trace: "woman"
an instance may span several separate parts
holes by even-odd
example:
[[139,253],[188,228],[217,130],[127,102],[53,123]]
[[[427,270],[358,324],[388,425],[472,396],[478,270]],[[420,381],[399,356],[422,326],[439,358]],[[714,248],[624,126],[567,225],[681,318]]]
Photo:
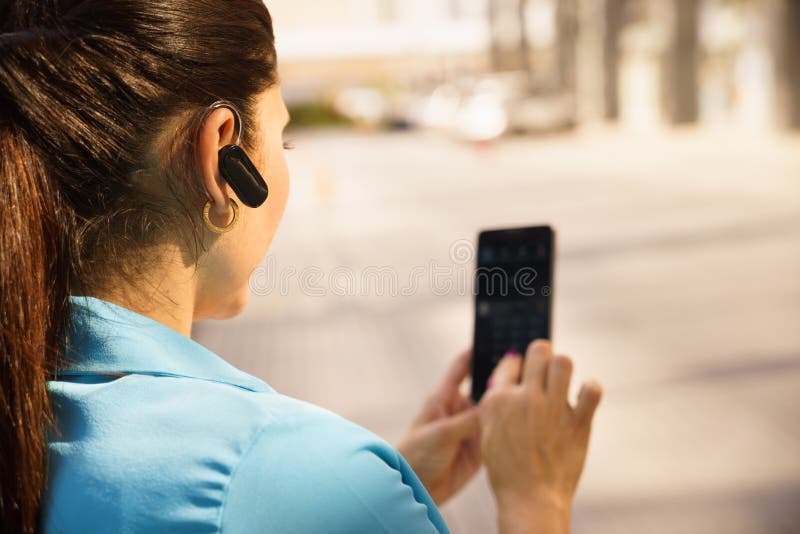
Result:
[[[54,2],[0,2],[0,197],[6,216],[0,235],[2,373],[0,504],[4,532],[93,532],[448,532],[436,506],[455,494],[485,463],[498,506],[500,532],[568,532],[571,501],[583,466],[593,413],[600,397],[599,385],[585,385],[574,408],[566,400],[572,365],[567,357],[553,355],[547,342],[532,343],[524,358],[512,353],[497,367],[490,392],[473,408],[457,391],[468,372],[469,353],[458,358],[398,449],[330,412],[279,394],[263,381],[241,372],[189,338],[193,321],[236,316],[247,301],[249,275],[266,253],[281,218],[289,190],[281,133],[289,118],[280,94],[270,14],[260,1],[55,0]],[[269,186],[268,200],[256,208],[243,205],[220,171],[220,149],[239,142]]]

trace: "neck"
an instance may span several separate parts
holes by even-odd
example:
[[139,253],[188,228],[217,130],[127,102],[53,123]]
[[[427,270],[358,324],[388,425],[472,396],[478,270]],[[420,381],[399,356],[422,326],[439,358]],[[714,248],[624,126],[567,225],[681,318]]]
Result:
[[197,280],[191,269],[183,266],[181,261],[166,261],[150,272],[136,277],[140,282],[135,287],[126,281],[120,280],[105,284],[103,288],[82,293],[87,295],[102,299],[140,314],[161,323],[186,336],[191,338],[191,329],[195,314],[195,304],[197,288]]
[[119,293],[108,294],[100,292],[91,294],[90,295],[112,303],[133,311],[167,326],[187,337],[191,337],[191,332],[193,321],[193,310],[191,306],[184,305],[179,302],[171,301],[162,297],[158,300],[152,299],[145,302],[138,298],[134,299],[121,297]]

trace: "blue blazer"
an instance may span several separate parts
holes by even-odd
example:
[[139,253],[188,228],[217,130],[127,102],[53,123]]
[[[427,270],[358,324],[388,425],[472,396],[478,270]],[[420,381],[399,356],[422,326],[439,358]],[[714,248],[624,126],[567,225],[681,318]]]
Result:
[[376,435],[322,408],[280,394],[264,382],[233,367],[195,341],[160,323],[102,299],[72,296],[75,323],[66,348],[71,363],[48,383],[58,425],[49,435],[49,477],[43,512],[43,526],[46,533],[255,533],[445,533],[449,531],[427,491],[399,452]]

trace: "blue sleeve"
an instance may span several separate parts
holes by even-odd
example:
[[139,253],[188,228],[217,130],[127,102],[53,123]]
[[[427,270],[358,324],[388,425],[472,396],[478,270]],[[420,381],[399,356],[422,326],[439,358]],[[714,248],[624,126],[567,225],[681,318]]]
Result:
[[231,478],[222,511],[221,532],[229,534],[258,532],[291,533],[369,534],[386,533],[441,534],[449,531],[437,508],[426,490],[404,458],[389,444],[360,426],[321,410],[300,417],[282,418],[263,427],[241,459]]

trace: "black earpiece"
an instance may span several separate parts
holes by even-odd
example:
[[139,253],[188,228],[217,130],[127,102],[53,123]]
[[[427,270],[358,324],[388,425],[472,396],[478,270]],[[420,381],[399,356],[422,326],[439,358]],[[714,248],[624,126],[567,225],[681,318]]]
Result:
[[218,153],[218,164],[221,175],[231,187],[240,201],[245,205],[252,208],[260,207],[266,200],[269,192],[265,181],[243,149],[239,146],[243,128],[241,117],[235,105],[225,100],[218,100],[209,106],[207,114],[219,107],[226,107],[234,114],[236,138],[235,144],[229,144],[220,149]]
[[223,147],[219,152],[219,166],[220,172],[242,203],[249,207],[254,208],[261,206],[266,201],[269,192],[267,184],[243,149],[237,145],[230,144]]

